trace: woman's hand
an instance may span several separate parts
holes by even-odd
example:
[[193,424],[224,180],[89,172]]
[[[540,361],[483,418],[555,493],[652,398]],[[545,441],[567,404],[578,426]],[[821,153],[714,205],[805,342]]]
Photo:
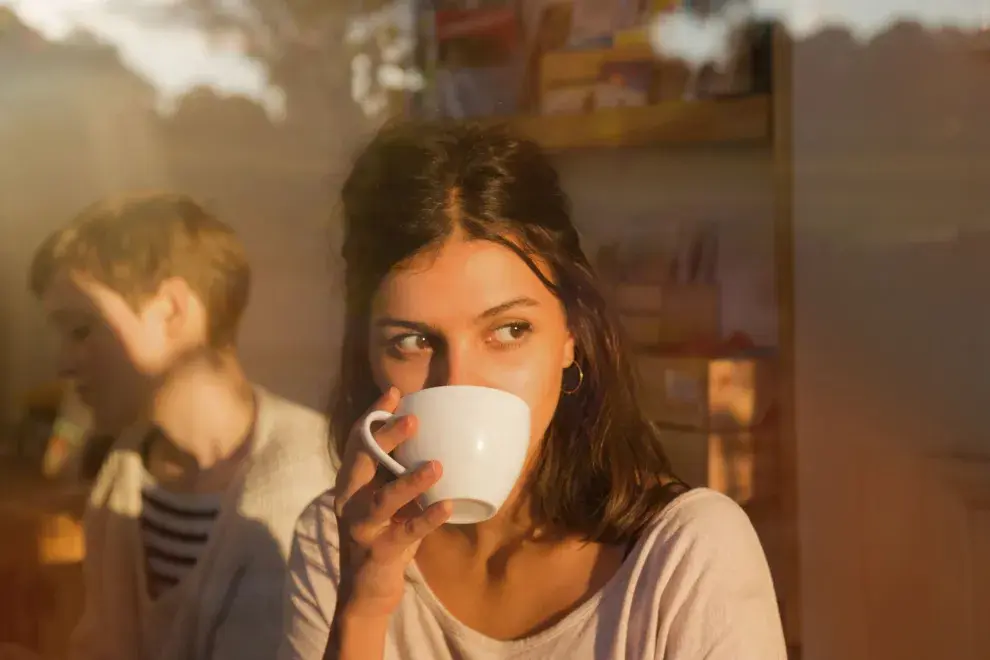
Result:
[[[337,479],[335,507],[340,532],[341,576],[339,615],[365,621],[386,620],[400,603],[405,588],[404,571],[413,559],[422,539],[447,521],[452,511],[448,502],[435,503],[423,511],[415,500],[436,483],[442,475],[442,467],[435,460],[386,484],[376,477],[377,463],[361,441],[361,419],[352,430]],[[374,434],[383,451],[390,452],[415,433],[416,421],[412,415],[393,419]],[[393,412],[398,404],[399,393],[392,387],[371,409]]]

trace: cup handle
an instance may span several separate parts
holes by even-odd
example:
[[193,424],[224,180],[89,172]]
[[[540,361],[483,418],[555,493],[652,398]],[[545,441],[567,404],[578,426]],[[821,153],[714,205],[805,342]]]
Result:
[[362,422],[362,426],[360,430],[360,436],[365,446],[378,461],[394,474],[401,477],[408,470],[399,463],[382,449],[373,436],[371,429],[373,423],[387,421],[394,418],[394,414],[386,411],[378,410],[374,410],[369,413]]

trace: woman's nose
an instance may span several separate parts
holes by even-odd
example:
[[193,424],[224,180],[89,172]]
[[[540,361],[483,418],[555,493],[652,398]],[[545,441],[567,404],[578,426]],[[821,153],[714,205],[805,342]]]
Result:
[[433,387],[449,385],[484,385],[483,374],[479,373],[482,360],[470,347],[447,346],[444,350],[435,353],[430,365],[427,387]]

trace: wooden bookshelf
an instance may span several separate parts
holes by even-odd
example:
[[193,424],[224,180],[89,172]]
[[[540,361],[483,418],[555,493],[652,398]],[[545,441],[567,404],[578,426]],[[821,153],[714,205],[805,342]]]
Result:
[[770,145],[771,131],[771,97],[766,94],[734,99],[666,102],[658,105],[609,109],[583,114],[543,116],[534,115],[491,119],[493,123],[503,122],[552,151],[604,147],[629,147],[653,145],[688,145],[745,143]]

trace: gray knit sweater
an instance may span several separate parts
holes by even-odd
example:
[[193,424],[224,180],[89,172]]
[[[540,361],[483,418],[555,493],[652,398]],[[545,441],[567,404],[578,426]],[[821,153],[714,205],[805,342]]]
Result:
[[251,453],[221,502],[220,509],[198,561],[180,583],[155,600],[149,597],[139,521],[145,472],[140,454],[141,433],[127,434],[113,449],[96,482],[85,519],[87,554],[85,562],[86,597],[83,617],[72,638],[69,660],[272,660],[282,637],[282,610],[287,558],[297,517],[312,500],[333,485],[334,471],[330,460],[327,423],[322,415],[258,389],[257,419]]

